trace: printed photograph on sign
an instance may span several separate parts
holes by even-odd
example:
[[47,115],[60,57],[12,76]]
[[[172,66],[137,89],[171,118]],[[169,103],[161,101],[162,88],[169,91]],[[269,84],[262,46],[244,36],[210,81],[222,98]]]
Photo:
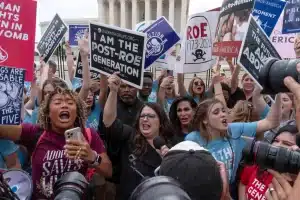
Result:
[[147,38],[146,47],[147,51],[146,52],[145,64],[145,68],[147,68],[164,54],[180,40],[179,36],[166,19],[165,17],[161,17],[158,19],[145,29],[143,32],[147,34]]
[[87,32],[89,28],[89,26],[87,25],[69,25],[69,42],[71,46],[77,46],[78,44],[78,40],[83,38],[86,30]]
[[138,32],[120,28],[115,26],[111,26],[104,24],[90,23],[90,45],[91,63],[92,69],[106,75],[110,75],[116,72],[120,72],[119,77],[126,83],[141,90],[143,83],[143,76],[145,60],[145,56],[146,34]]
[[17,125],[21,123],[21,113],[23,98],[24,82],[25,74],[25,70],[16,68],[12,68],[1,66],[0,67],[0,124],[3,125]]
[[282,58],[287,59],[291,59],[296,58],[295,52],[294,49],[294,44],[296,37],[296,33],[284,34],[282,34],[283,16],[284,15],[281,15],[270,37],[270,39],[273,45],[276,49]]
[[259,84],[261,88],[262,87],[259,81],[259,74],[260,70],[264,67],[264,64],[268,58],[273,57],[280,59],[282,58],[280,56],[264,31],[257,23],[252,16],[249,19],[249,26],[241,47],[240,53],[238,58],[237,63],[244,68],[244,70],[248,72],[255,82]]
[[26,81],[33,81],[33,74],[34,52],[35,42],[36,20],[37,1],[11,0],[2,0],[0,3],[0,65],[3,66],[26,69]]
[[219,20],[213,46],[213,55],[219,56],[232,57],[236,57],[238,56],[242,41],[247,30],[248,24],[248,20],[252,10],[254,4],[254,0],[244,1],[224,0],[219,17]]
[[68,29],[67,25],[65,24],[58,14],[56,14],[44,33],[40,41],[37,46],[37,48],[40,54],[44,56],[44,61],[47,63],[56,49],[59,44],[64,37]]

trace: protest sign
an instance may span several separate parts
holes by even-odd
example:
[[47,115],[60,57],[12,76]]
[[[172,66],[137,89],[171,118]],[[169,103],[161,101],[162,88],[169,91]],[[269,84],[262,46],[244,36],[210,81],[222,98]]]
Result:
[[44,56],[44,61],[47,63],[59,44],[60,42],[63,38],[68,29],[66,25],[59,16],[60,15],[56,14],[44,33],[40,41],[37,46],[37,48],[40,54]]
[[213,55],[219,56],[230,57],[236,57],[238,56],[242,41],[247,30],[248,24],[248,20],[254,4],[254,0],[241,1],[233,0],[224,0],[220,11],[218,24],[216,34],[213,45]]
[[296,36],[296,34],[294,33],[286,34],[282,34],[283,15],[281,15],[270,37],[270,39],[273,45],[276,49],[281,57],[285,59],[291,59],[296,58],[295,52],[294,49],[294,43]]
[[286,2],[281,0],[256,0],[254,6],[252,14],[254,16],[258,23],[262,28],[268,36],[270,36],[282,12],[286,4]]
[[300,32],[300,22],[299,24],[300,18],[300,11],[299,13],[300,5],[300,1],[291,0],[287,0],[287,2],[286,6],[284,10],[283,24],[282,31],[283,34],[293,33],[297,33]]
[[25,70],[23,69],[13,68],[0,66],[0,124],[3,125],[16,125],[21,123],[21,113],[23,98],[24,81],[25,75]]
[[139,32],[143,32],[146,28],[154,22],[154,20],[151,20],[147,21],[143,21],[137,24],[136,25],[134,30]]
[[1,29],[0,30],[0,65],[5,66],[11,67],[22,68],[26,70],[26,80],[31,81],[33,80],[34,51],[35,34],[36,26],[36,14],[37,2],[32,0],[25,1],[21,0],[6,0],[4,1],[0,1],[0,25]]
[[78,44],[78,40],[83,38],[84,35],[86,30],[88,30],[89,26],[87,25],[69,25],[69,44],[72,46],[77,46]]
[[[83,67],[81,59],[81,57],[80,53],[78,53],[78,57],[75,74],[75,78],[77,78],[82,79]],[[100,79],[100,74],[99,72],[94,70],[95,69],[90,69],[91,80],[92,79]],[[90,62],[90,57],[89,59],[89,64]]]
[[264,63],[268,58],[273,57],[281,59],[280,55],[277,52],[275,48],[270,41],[268,37],[263,30],[257,23],[253,17],[251,16],[249,20],[249,26],[243,41],[238,59],[237,58],[237,63],[245,69],[260,86],[259,81],[259,72],[264,65]]
[[195,14],[189,17],[187,24],[181,50],[181,65],[183,68],[183,73],[200,72],[207,71],[212,65],[214,58],[212,55],[212,44],[215,34],[218,21],[218,17],[219,11],[213,11],[211,12],[207,12]]
[[180,40],[180,38],[176,32],[171,26],[165,18],[166,17],[161,17],[146,28],[143,32],[147,34],[146,54],[145,61],[145,69],[147,68],[158,59],[159,59],[159,57],[165,53]]
[[144,66],[145,62],[146,34],[138,32],[120,28],[115,26],[110,26],[103,24],[90,23],[90,43],[91,65],[93,69],[101,73],[106,75],[110,75],[116,72],[120,72],[119,76],[124,82],[137,88],[141,90],[143,83],[143,78]]

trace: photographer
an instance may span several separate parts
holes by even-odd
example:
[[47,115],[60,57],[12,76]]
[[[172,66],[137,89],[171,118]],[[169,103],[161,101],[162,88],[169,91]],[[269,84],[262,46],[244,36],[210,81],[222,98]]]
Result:
[[[263,199],[263,196],[269,195],[273,196],[280,191],[275,191],[274,187],[272,185],[277,180],[273,179],[273,175],[264,169],[256,165],[253,166],[245,167],[241,176],[241,180],[239,188],[239,200],[249,199],[258,200]],[[291,149],[295,149],[300,148],[296,144],[296,135],[299,131],[295,125],[286,125],[279,129],[274,138],[272,142],[272,146],[279,146]],[[290,174],[285,174],[281,176],[283,176],[290,181],[292,181]],[[271,183],[269,190],[268,191],[268,187]]]

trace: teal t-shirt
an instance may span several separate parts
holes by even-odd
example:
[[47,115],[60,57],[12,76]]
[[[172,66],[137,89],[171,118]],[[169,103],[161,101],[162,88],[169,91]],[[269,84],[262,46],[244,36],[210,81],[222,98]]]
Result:
[[229,124],[227,131],[230,138],[223,138],[214,140],[207,143],[201,136],[199,132],[196,131],[192,132],[185,137],[185,140],[192,141],[197,143],[208,150],[214,157],[217,160],[224,163],[228,172],[231,182],[234,182],[237,169],[240,161],[242,157],[242,151],[245,146],[245,140],[240,136],[254,137],[256,133],[257,126],[257,122],[253,122],[249,123],[233,123]]
[[[208,98],[212,98],[213,97],[213,93],[209,91],[206,91],[204,94],[203,98],[200,100],[202,101]],[[197,104],[201,102],[200,101],[199,96],[198,98],[197,96],[193,98],[194,100]],[[188,92],[186,96],[192,97]]]
[[4,158],[17,151],[18,150],[18,146],[13,142],[9,140],[6,140],[0,139],[0,169],[7,169]]
[[73,78],[71,82],[72,84],[72,89],[75,90],[80,87],[82,86],[82,80],[77,78]]
[[95,101],[95,106],[93,110],[91,112],[87,119],[86,126],[88,128],[92,128],[96,130],[98,130],[99,120],[100,116],[100,112],[102,112],[102,109],[100,105],[98,100]]

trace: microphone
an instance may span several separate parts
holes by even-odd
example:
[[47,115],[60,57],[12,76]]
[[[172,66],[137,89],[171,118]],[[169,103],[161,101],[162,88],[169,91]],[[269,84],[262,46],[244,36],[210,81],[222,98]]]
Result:
[[153,139],[153,144],[155,148],[155,149],[159,150],[162,157],[164,157],[169,150],[169,149],[166,145],[165,141],[162,137],[158,136]]

